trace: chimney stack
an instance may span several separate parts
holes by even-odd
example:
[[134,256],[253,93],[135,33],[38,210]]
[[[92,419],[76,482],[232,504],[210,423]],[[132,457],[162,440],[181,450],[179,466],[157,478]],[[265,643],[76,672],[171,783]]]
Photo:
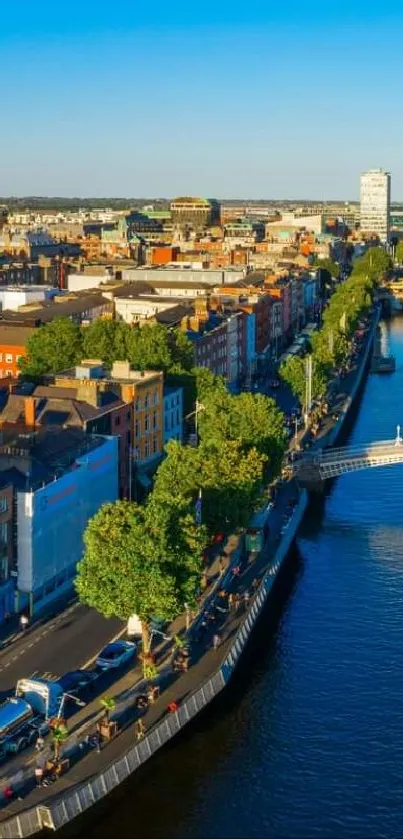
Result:
[[30,428],[35,428],[35,398],[31,396],[27,396],[24,401],[25,425]]

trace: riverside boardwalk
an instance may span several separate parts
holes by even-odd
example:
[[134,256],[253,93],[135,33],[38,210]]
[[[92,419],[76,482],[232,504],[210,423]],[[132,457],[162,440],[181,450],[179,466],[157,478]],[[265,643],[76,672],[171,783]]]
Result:
[[[140,716],[135,704],[136,697],[144,691],[144,681],[139,667],[131,669],[107,691],[116,698],[117,706],[113,716],[119,721],[120,731],[117,737],[103,747],[100,754],[84,745],[84,738],[92,730],[100,716],[99,699],[95,699],[72,718],[69,724],[71,735],[63,750],[70,758],[70,769],[50,787],[36,789],[34,775],[35,759],[31,756],[25,762],[21,757],[5,764],[0,782],[3,789],[9,781],[21,799],[4,803],[0,811],[0,837],[25,836],[32,835],[45,827],[56,829],[79,815],[114,788],[173,736],[221,690],[227,683],[290,547],[307,506],[307,495],[303,490],[299,495],[295,480],[280,482],[275,506],[269,517],[270,531],[262,551],[252,556],[246,564],[242,551],[242,534],[231,536],[223,546],[215,546],[211,552],[209,570],[210,584],[201,601],[199,614],[186,634],[190,650],[190,666],[187,672],[179,674],[172,671],[170,659],[173,644],[164,640],[153,648],[159,669],[159,677],[152,681],[159,684],[161,695],[141,716],[146,736],[136,745],[136,724]],[[311,446],[322,446],[334,442],[358,389],[368,363],[370,347],[377,318],[376,314],[366,341],[355,364],[343,381],[341,390]],[[239,604],[217,612],[219,588],[239,598]],[[181,615],[166,631],[166,635],[185,634],[186,615]],[[215,615],[201,634],[200,624],[206,609]],[[219,555],[225,548],[226,569],[220,577]],[[306,444],[308,435],[302,431],[297,438],[300,445]],[[220,636],[219,649],[213,649],[212,641],[215,634]],[[123,774],[123,762],[130,763],[130,769]],[[167,710],[170,704],[175,702],[178,710]],[[239,565],[241,574],[232,573]],[[259,587],[252,588],[253,581],[259,582]],[[136,755],[128,761],[135,746]],[[285,528],[285,515],[290,521]]]

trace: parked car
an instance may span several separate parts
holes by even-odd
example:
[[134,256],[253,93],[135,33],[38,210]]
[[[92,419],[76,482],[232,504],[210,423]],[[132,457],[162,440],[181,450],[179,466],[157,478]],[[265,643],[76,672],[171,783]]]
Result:
[[71,671],[63,675],[58,681],[64,692],[76,694],[75,693],[88,687],[92,684],[97,677],[98,674],[92,670],[79,670],[75,671]]
[[103,669],[119,668],[135,655],[138,646],[133,642],[125,641],[116,641],[105,646],[101,651],[96,662],[97,666]]

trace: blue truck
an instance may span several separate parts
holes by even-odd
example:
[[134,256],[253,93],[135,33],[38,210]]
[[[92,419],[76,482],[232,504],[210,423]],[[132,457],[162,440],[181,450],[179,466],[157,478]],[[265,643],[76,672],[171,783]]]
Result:
[[49,719],[58,715],[64,696],[62,688],[57,683],[42,679],[22,679],[17,683],[15,696],[11,697],[0,704],[0,759],[10,753],[15,754],[36,742],[38,736],[47,734],[49,730]]

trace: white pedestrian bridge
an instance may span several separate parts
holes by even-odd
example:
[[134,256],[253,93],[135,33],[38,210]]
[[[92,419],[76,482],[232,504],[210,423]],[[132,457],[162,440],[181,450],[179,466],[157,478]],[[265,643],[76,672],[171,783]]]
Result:
[[290,476],[295,477],[301,485],[313,485],[346,473],[368,468],[380,467],[399,463],[403,463],[403,440],[400,433],[400,426],[398,426],[395,439],[365,444],[320,450],[304,454],[297,460],[290,464],[289,469]]

